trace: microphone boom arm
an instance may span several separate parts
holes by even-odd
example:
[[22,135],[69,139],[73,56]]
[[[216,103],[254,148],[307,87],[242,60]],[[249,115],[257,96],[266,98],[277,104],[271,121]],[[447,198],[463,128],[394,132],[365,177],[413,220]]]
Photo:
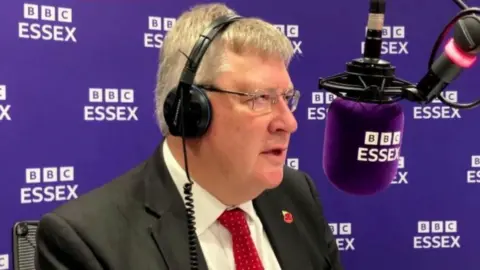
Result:
[[[448,84],[445,83],[425,94],[420,92],[418,88],[419,84],[414,84],[408,81],[395,76],[395,67],[385,60],[376,57],[380,52],[365,51],[363,58],[358,58],[348,62],[346,72],[340,73],[324,78],[319,78],[318,88],[332,93],[341,98],[380,104],[396,102],[403,99],[422,104],[428,104],[436,97],[443,103],[451,107],[461,109],[468,109],[476,107],[480,105],[480,99],[474,102],[468,103],[456,103],[445,99],[441,93]],[[473,27],[470,25],[477,33],[478,44],[471,44],[473,39],[460,20],[466,18],[464,16],[480,14],[480,8],[470,8],[460,0],[453,0],[455,4],[462,9],[444,28],[438,37],[433,47],[428,64],[428,69],[430,70],[434,62],[438,50],[446,35],[451,28],[456,25],[454,37],[455,41],[461,40],[466,41],[470,53],[480,51],[480,18],[476,17],[479,26]],[[375,48],[379,50],[378,45],[382,41],[377,32],[367,29],[367,33],[365,45],[365,50]],[[370,0],[370,10],[374,7],[378,7],[379,3],[383,5],[383,13],[385,4],[383,0]],[[372,54],[376,58],[369,58]]]

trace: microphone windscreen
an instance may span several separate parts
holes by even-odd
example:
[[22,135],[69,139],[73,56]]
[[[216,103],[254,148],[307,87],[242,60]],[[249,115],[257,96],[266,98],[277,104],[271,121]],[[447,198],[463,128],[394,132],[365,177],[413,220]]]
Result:
[[404,114],[402,108],[398,103],[382,104],[365,103],[343,99],[339,97],[330,104],[326,119],[323,154],[323,168],[327,177],[332,184],[343,192],[356,195],[371,195],[379,192],[387,188],[396,176],[404,126]]

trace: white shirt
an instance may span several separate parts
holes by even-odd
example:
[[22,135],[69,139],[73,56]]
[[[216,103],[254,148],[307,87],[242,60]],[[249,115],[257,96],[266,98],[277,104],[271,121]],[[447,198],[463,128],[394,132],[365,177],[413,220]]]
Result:
[[[235,270],[235,264],[233,252],[231,236],[227,229],[220,224],[217,219],[228,207],[223,204],[195,182],[192,189],[195,208],[196,228],[196,232],[209,270]],[[261,221],[257,215],[251,201],[237,206],[247,214],[247,222],[254,242],[265,270],[274,270],[281,269],[266,234],[263,229]],[[185,171],[183,169],[173,156],[166,141],[163,143],[163,154],[166,165],[174,182],[183,198],[183,185],[188,182]]]

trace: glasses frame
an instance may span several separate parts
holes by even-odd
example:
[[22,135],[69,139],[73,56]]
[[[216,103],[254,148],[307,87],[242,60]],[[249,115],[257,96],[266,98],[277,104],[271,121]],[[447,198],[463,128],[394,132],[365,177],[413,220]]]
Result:
[[[297,110],[299,100],[301,95],[299,90],[295,89],[287,89],[282,93],[278,95],[275,89],[267,90],[263,90],[259,89],[255,91],[261,91],[264,93],[253,92],[251,93],[247,92],[243,92],[228,90],[221,89],[217,87],[209,85],[197,85],[197,87],[209,92],[214,92],[218,93],[231,94],[239,96],[249,97],[252,98],[246,101],[251,101],[252,99],[253,103],[252,107],[254,106],[255,99],[266,93],[270,94],[270,105],[273,105],[277,104],[280,96],[291,99],[295,100],[295,105],[293,109],[290,108],[290,111],[293,112]],[[270,106],[269,111],[271,111],[272,106]],[[251,109],[255,111],[253,107]],[[291,91],[291,96],[290,94]]]

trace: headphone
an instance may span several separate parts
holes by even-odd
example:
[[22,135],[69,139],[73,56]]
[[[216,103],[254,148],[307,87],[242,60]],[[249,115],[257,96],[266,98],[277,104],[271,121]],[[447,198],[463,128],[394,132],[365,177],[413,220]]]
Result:
[[[212,120],[212,108],[211,103],[205,91],[194,84],[195,75],[203,57],[214,38],[232,23],[242,18],[240,15],[229,15],[222,16],[213,21],[209,27],[200,35],[191,52],[183,69],[177,88],[170,91],[167,96],[165,101],[163,110],[165,119],[171,135],[176,136],[182,136],[185,138],[197,138],[205,134],[209,127]],[[183,119],[181,119],[182,111],[183,109]]]

